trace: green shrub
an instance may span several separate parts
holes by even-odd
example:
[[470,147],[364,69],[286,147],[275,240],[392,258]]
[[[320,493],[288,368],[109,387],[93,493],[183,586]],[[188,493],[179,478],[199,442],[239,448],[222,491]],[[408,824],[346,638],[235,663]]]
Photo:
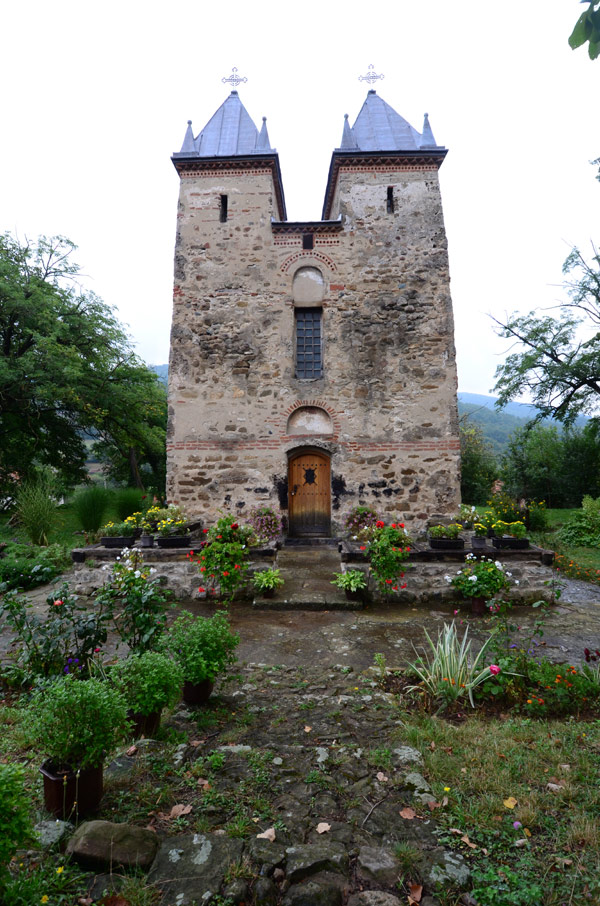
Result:
[[30,796],[25,790],[24,769],[22,765],[0,763],[0,891],[2,890],[5,868],[16,851],[31,841],[33,837],[33,831],[29,811]]
[[497,520],[501,520],[507,522],[513,522],[521,519],[523,515],[517,502],[507,491],[500,489],[490,497],[488,505],[493,508]]
[[97,594],[96,603],[108,615],[121,639],[133,650],[140,652],[155,648],[165,626],[169,592],[163,589],[159,581],[151,578],[154,570],[144,565],[141,553],[133,550],[126,550],[119,561],[115,562],[109,579]]
[[398,580],[404,577],[404,563],[408,559],[410,548],[410,539],[402,523],[393,523],[388,527],[381,521],[377,521],[369,547],[369,555],[372,572],[382,591],[386,593],[394,592],[406,587],[406,583],[400,585]]
[[49,545],[42,548],[29,545],[9,542],[5,550],[5,555],[0,561],[0,593],[8,590],[17,589],[24,591],[49,582],[70,566],[71,561],[66,548],[58,544]]
[[16,499],[17,503],[17,513],[20,523],[30,540],[38,546],[46,546],[48,542],[48,537],[56,516],[56,505],[52,495],[55,489],[51,480],[47,475],[43,475],[35,481],[25,483],[18,490]]
[[163,645],[177,663],[181,665],[185,682],[200,683],[207,679],[212,680],[230,664],[235,661],[234,651],[239,643],[239,636],[231,631],[227,613],[223,611],[219,611],[209,618],[197,617],[186,611],[176,619],[164,639]]
[[138,655],[133,654],[125,660],[115,665],[111,672],[111,676],[116,686],[122,693],[130,710],[137,714],[148,715],[170,706],[178,700],[183,683],[183,673],[181,667],[165,654],[157,651],[148,651]]
[[141,489],[131,488],[121,488],[116,491],[114,506],[120,520],[123,521],[134,513],[146,509],[143,504],[149,502],[147,497]]
[[544,532],[548,530],[549,524],[548,515],[544,501],[540,501],[530,500],[528,504],[527,522],[530,530],[534,532]]
[[563,544],[577,546],[600,547],[600,497],[594,498],[585,494],[582,503],[582,508],[580,512],[574,514],[568,522],[557,533],[559,539]]
[[111,492],[106,488],[96,485],[92,485],[79,491],[75,496],[73,502],[73,508],[80,525],[84,532],[97,532],[102,524],[112,496]]
[[32,738],[43,753],[55,765],[67,765],[74,769],[100,766],[108,754],[125,738],[129,725],[127,717],[127,704],[121,693],[107,682],[93,678],[82,680],[70,675],[58,679],[53,683],[35,692],[28,707],[29,731]]

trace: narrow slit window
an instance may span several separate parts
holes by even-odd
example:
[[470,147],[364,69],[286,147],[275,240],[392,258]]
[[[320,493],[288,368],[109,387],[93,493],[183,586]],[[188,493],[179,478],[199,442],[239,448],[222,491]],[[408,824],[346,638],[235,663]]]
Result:
[[301,379],[320,378],[322,374],[322,310],[318,308],[302,308],[296,310],[296,377]]
[[392,185],[387,188],[387,213],[394,214],[394,189]]
[[303,250],[312,250],[314,247],[314,235],[311,233],[304,233],[303,236]]
[[223,223],[227,221],[228,217],[228,195],[220,195],[220,222]]

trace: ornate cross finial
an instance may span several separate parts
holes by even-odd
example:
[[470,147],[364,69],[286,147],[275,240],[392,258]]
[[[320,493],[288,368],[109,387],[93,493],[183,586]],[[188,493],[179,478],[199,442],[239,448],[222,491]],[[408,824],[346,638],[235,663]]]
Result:
[[229,83],[232,87],[236,88],[240,83],[247,83],[247,77],[241,77],[237,75],[238,71],[236,67],[232,67],[232,74],[228,77],[222,77],[222,83]]
[[374,67],[371,63],[368,67],[368,73],[364,76],[359,76],[359,81],[365,81],[371,85],[378,80],[384,79],[384,74],[377,74],[373,71]]

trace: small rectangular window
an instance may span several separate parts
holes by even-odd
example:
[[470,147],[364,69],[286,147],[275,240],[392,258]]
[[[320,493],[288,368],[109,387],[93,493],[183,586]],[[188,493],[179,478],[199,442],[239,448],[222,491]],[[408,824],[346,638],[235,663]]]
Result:
[[394,190],[392,185],[387,188],[387,213],[394,213]]
[[314,247],[314,235],[311,233],[304,233],[303,236],[303,250],[312,250]]
[[223,223],[227,221],[228,217],[228,195],[220,195],[220,222]]
[[322,312],[321,308],[296,309],[296,378],[318,378],[322,377],[321,349],[322,341],[322,332],[321,328]]

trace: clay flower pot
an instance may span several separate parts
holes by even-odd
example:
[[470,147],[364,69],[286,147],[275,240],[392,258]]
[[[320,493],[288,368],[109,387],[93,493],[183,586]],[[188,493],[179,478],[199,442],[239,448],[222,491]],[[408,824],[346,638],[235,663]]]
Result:
[[486,600],[485,596],[477,596],[471,598],[471,612],[475,615],[483,615],[487,613]]
[[133,722],[132,735],[136,740],[142,737],[150,738],[154,737],[160,725],[161,715],[162,708],[149,714],[142,714],[138,712],[128,711],[128,717]]
[[206,703],[210,697],[214,688],[214,682],[208,679],[198,683],[192,683],[185,680],[183,687],[183,700],[188,704],[196,705]]

